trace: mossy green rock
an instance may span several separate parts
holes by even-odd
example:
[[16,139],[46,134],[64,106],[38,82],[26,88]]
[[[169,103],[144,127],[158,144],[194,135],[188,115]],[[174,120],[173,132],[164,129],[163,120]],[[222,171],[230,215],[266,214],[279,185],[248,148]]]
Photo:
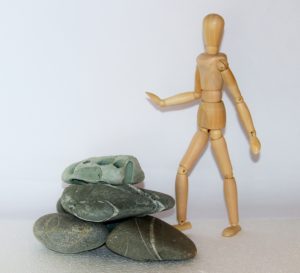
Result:
[[36,221],[34,225],[33,230],[35,237],[48,248],[54,251],[62,253],[77,253],[97,248],[104,244],[108,235],[108,230],[103,224],[97,223],[85,222],[71,215],[67,214],[54,213],[43,216]]
[[140,165],[138,161],[135,157],[128,155],[120,155],[116,156],[108,156],[88,158],[88,159],[75,163],[66,168],[62,174],[62,178],[66,183],[73,184],[100,183],[104,182],[116,185],[125,184],[133,184],[138,183],[143,181],[145,177]]
[[108,237],[106,244],[107,247],[114,252],[125,257],[141,261],[152,261],[175,260],[184,260],[192,258],[196,255],[197,251],[196,247],[192,241],[183,233],[172,226],[161,220],[150,216],[135,218],[125,221],[114,228]]
[[61,199],[61,204],[68,213],[72,214],[81,219],[94,222],[103,222],[126,218],[134,216],[142,216],[166,210],[174,207],[175,201],[171,196],[161,193],[137,188],[131,185],[117,185],[119,186],[108,184],[89,184],[85,185],[72,185],[66,188],[63,193]]

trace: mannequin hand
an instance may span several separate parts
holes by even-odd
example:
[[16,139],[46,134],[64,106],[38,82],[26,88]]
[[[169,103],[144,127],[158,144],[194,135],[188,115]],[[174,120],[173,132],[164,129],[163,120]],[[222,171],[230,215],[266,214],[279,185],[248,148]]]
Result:
[[146,92],[146,93],[151,101],[158,106],[162,107],[166,106],[165,105],[164,99],[163,101],[161,98],[154,94],[150,92]]
[[259,140],[256,135],[250,135],[250,142],[251,152],[255,155],[259,154],[261,147],[260,141]]

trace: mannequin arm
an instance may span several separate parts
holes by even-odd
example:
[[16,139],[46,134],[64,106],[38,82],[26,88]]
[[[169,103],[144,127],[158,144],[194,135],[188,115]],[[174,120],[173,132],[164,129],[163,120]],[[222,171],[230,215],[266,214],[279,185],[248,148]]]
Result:
[[162,99],[156,95],[150,92],[146,92],[152,102],[161,107],[171,106],[178,105],[190,102],[201,98],[200,73],[199,75],[199,73],[197,68],[196,67],[195,78],[195,89],[194,91],[181,93],[164,99]]
[[237,111],[244,127],[247,132],[249,136],[250,144],[252,153],[257,155],[260,151],[261,145],[258,138],[256,137],[256,133],[251,115],[249,110],[245,102],[244,101],[234,76],[232,72],[225,61],[220,64],[219,69],[221,71],[221,75],[231,94],[234,99]]
[[178,105],[182,104],[187,103],[200,98],[201,96],[199,93],[195,92],[186,92],[178,94],[174,96],[169,97],[164,99],[162,99],[156,95],[150,92],[146,92],[152,102],[161,107],[171,106]]

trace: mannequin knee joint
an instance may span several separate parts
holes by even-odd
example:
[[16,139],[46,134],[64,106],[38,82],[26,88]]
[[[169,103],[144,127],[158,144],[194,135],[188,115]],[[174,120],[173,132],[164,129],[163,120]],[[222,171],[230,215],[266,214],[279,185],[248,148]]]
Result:
[[234,179],[233,173],[231,172],[232,173],[228,173],[224,175],[224,180],[227,181],[225,180],[230,180]]
[[182,175],[187,175],[188,173],[187,167],[186,169],[184,166],[180,165],[177,171],[177,174]]

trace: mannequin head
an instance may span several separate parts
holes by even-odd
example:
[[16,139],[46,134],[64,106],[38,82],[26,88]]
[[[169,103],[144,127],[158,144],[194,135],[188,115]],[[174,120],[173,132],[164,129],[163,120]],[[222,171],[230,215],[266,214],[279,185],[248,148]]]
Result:
[[221,42],[223,34],[224,26],[224,20],[220,15],[216,14],[209,14],[204,18],[203,23],[203,36],[205,48],[206,53],[211,54],[217,54],[219,51],[219,49]]

